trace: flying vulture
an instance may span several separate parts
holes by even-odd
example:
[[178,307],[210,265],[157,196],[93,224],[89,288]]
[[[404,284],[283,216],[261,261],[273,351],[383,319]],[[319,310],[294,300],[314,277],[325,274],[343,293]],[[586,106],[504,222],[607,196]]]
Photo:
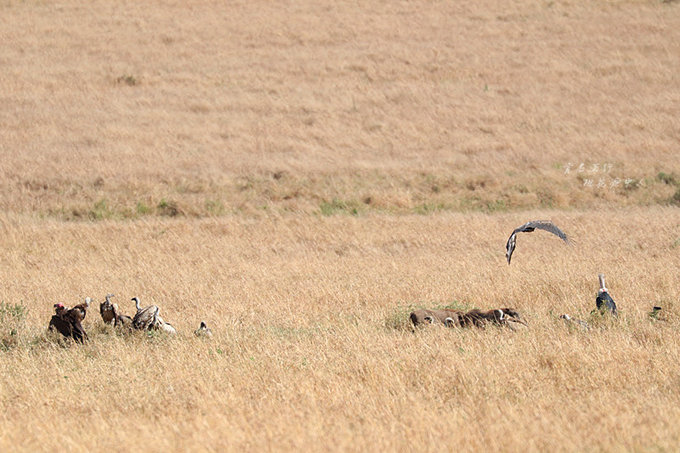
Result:
[[561,230],[549,220],[537,220],[535,221],[531,221],[515,229],[510,236],[506,244],[506,257],[509,265],[510,264],[512,255],[514,251],[516,243],[516,234],[520,232],[532,232],[536,229],[541,229],[547,231],[556,235],[568,244],[570,243],[565,233]]

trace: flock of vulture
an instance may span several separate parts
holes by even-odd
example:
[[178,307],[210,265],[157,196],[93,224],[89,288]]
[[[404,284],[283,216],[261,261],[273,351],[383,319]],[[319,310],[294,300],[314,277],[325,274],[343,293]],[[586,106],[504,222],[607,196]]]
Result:
[[[176,334],[175,328],[169,323],[163,320],[159,313],[159,307],[155,305],[142,307],[137,297],[132,298],[137,311],[134,318],[121,313],[117,305],[110,300],[114,295],[108,294],[100,305],[100,312],[103,322],[117,327],[146,331],[159,330],[172,334]],[[70,338],[82,344],[88,337],[82,325],[91,302],[91,298],[87,297],[84,303],[68,308],[60,303],[54,305],[55,313],[52,317],[49,324],[49,330],[60,332],[65,338]],[[201,322],[200,326],[194,333],[198,336],[212,337],[212,333],[205,323]]]
[[[488,324],[493,324],[506,326],[514,330],[518,325],[527,326],[526,322],[514,308],[501,308],[485,311],[475,309],[467,312],[451,309],[422,309],[414,311],[410,314],[410,319],[414,327],[426,324],[442,324],[448,327],[483,327]],[[120,313],[117,305],[109,300],[114,296],[110,293],[100,305],[100,312],[103,322],[118,327],[145,331],[158,330],[176,335],[176,329],[169,323],[163,320],[159,314],[159,307],[155,305],[142,307],[137,297],[132,298],[137,311],[133,318]],[[55,312],[49,323],[49,330],[55,330],[64,336],[81,343],[88,337],[81,324],[92,301],[88,296],[83,303],[67,309],[62,303],[54,304]],[[565,233],[550,221],[539,220],[529,222],[515,229],[510,236],[506,244],[506,257],[509,265],[516,245],[516,234],[522,232],[532,232],[537,229],[544,230],[556,235],[566,243],[570,243]],[[599,274],[599,289],[596,300],[596,310],[617,316],[617,308],[605,285],[604,274]],[[590,328],[586,322],[564,314],[560,317],[567,322],[585,329]],[[198,336],[212,337],[212,331],[202,321],[199,327],[194,333]],[[655,307],[650,315],[656,318],[662,307]]]

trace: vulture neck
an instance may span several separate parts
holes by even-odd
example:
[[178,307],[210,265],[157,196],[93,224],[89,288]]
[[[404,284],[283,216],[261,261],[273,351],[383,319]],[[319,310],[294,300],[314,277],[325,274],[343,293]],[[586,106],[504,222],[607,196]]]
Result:
[[599,292],[602,293],[608,292],[607,291],[605,284],[605,278],[604,274],[600,274],[598,275],[600,286]]

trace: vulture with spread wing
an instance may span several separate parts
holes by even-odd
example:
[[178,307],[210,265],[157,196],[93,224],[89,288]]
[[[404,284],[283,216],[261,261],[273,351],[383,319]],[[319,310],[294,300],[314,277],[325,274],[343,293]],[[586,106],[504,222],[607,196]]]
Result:
[[72,338],[77,342],[83,343],[88,337],[81,324],[84,316],[81,310],[76,307],[69,309],[59,302],[58,304],[54,304],[55,312],[50,321],[49,326],[49,330],[55,330],[62,334],[65,337]]
[[135,329],[142,330],[162,330],[171,334],[175,334],[176,331],[172,325],[164,321],[159,315],[159,307],[155,305],[147,306],[149,307],[141,308],[138,297],[134,297],[130,300],[134,301],[137,311],[132,321],[132,325]]
[[133,318],[133,328],[140,330],[148,330],[152,328],[157,322],[157,317],[159,310],[159,306],[153,305],[143,308],[140,305],[139,299],[137,297],[133,297],[131,300],[135,302],[137,312]]
[[509,265],[510,264],[512,255],[514,251],[516,243],[516,235],[520,232],[532,232],[536,229],[541,229],[547,231],[556,235],[566,243],[570,243],[565,233],[550,221],[546,220],[538,220],[536,221],[531,221],[515,229],[510,236],[506,244],[506,257]]

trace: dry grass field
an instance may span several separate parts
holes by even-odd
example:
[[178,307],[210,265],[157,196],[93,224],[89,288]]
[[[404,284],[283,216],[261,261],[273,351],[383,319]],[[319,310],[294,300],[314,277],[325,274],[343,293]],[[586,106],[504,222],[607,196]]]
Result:
[[[517,1],[233,2],[57,2],[0,0],[0,305],[0,451],[559,451],[676,451],[680,441],[680,4],[672,1]],[[466,330],[434,326],[412,332],[407,321],[410,309],[517,307],[530,328]],[[160,306],[162,316],[179,330],[177,337],[116,331],[100,322],[98,303],[110,292],[126,314],[134,313],[133,295]],[[88,295],[97,301],[83,324],[91,339],[80,346],[46,332],[55,301],[74,306]],[[512,265],[506,265],[504,244],[513,228],[531,219],[551,218],[574,239],[571,247],[544,232],[519,235]],[[598,273],[602,271],[621,312],[617,320],[593,316]],[[590,321],[589,332],[570,328],[558,318],[562,312]],[[204,319],[216,334],[208,341],[191,334]],[[648,318],[653,305],[662,305],[663,320]]]

